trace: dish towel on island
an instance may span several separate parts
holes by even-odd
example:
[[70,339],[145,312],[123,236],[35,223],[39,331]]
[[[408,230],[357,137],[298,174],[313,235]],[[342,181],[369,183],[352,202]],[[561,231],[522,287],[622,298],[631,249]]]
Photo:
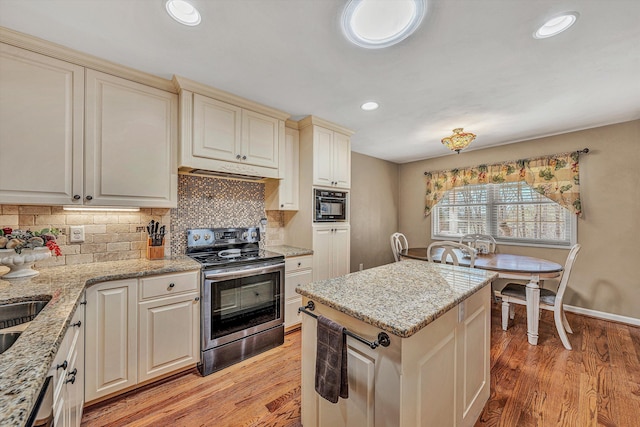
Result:
[[315,381],[315,389],[319,395],[332,403],[337,403],[339,397],[348,398],[347,346],[346,345],[346,337],[343,326],[321,315],[317,316],[317,347]]

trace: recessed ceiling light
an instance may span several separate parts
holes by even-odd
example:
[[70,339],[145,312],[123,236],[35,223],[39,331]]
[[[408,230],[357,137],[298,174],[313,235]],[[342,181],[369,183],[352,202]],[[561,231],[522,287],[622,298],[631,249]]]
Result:
[[368,101],[370,102],[366,102],[361,105],[361,109],[365,111],[369,111],[376,110],[378,107],[379,109],[379,104],[377,102],[373,101]]
[[342,25],[345,35],[352,43],[365,48],[375,49],[391,46],[409,37],[419,26],[426,12],[426,0],[395,0],[391,1],[369,0],[350,0],[344,10],[342,18]]
[[556,16],[550,19],[535,32],[533,36],[534,38],[539,39],[551,37],[556,35],[564,31],[573,25],[579,17],[579,13],[575,12],[568,12]]
[[182,24],[189,26],[196,26],[201,22],[201,18],[200,14],[196,8],[188,2],[184,0],[168,0],[166,3],[166,9],[168,13],[173,19]]

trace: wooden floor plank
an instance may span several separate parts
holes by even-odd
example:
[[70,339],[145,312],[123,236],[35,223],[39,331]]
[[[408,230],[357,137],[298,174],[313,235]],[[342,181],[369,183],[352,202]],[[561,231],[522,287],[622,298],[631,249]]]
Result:
[[[540,322],[538,347],[527,343],[525,307],[516,306],[516,316],[506,332],[501,329],[501,308],[499,303],[492,306],[491,344],[491,396],[475,426],[527,427],[532,426],[604,426],[627,427],[639,425],[640,415],[640,328],[568,313],[567,317],[574,332],[568,336],[574,351],[564,349],[555,329],[552,312],[543,311]],[[300,377],[301,333],[297,330],[285,337],[284,345],[206,377],[200,376],[195,369],[186,373],[85,409],[82,422],[84,427],[121,426],[149,427],[154,426],[196,427],[200,426],[231,427],[300,427]]]

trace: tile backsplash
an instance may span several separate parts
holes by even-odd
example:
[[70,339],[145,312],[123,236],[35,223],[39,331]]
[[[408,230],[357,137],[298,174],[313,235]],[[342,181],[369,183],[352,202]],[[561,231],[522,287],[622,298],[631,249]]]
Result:
[[[108,212],[102,211],[90,212],[64,211],[61,206],[0,205],[0,227],[37,230],[55,227],[64,233],[57,238],[63,255],[49,258],[36,264],[37,267],[142,258],[146,257],[146,225],[153,219],[165,225],[170,232],[166,238],[165,256],[185,254],[186,248],[186,230],[190,228],[207,227],[243,227],[259,225],[261,218],[268,218],[266,233],[262,235],[262,245],[283,245],[283,219],[280,211],[265,211],[263,183],[187,175],[178,175],[178,207],[174,209],[151,209],[143,208],[138,212]],[[69,229],[73,225],[85,225],[85,241],[81,243],[70,243],[68,239]]]

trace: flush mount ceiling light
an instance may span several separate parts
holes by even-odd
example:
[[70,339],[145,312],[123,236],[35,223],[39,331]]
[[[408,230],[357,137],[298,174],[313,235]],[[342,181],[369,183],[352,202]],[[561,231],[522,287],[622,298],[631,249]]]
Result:
[[463,128],[457,128],[453,129],[453,133],[451,136],[443,138],[441,141],[446,147],[459,154],[460,151],[465,148],[476,138],[475,134],[467,132],[468,133],[463,132]]
[[379,104],[377,102],[373,101],[368,101],[370,102],[366,102],[361,105],[361,109],[365,111],[370,111],[375,110],[379,108]]
[[579,17],[579,13],[575,12],[568,12],[558,15],[546,21],[533,35],[534,38],[541,39],[554,36],[566,30],[574,24]]
[[196,8],[188,2],[184,0],[168,0],[165,5],[168,14],[175,20],[183,25],[192,26],[196,26],[201,22],[201,18],[200,14]]
[[342,17],[342,26],[347,39],[358,46],[371,49],[385,48],[400,42],[410,36],[419,26],[426,12],[426,0],[350,0],[344,10]]

